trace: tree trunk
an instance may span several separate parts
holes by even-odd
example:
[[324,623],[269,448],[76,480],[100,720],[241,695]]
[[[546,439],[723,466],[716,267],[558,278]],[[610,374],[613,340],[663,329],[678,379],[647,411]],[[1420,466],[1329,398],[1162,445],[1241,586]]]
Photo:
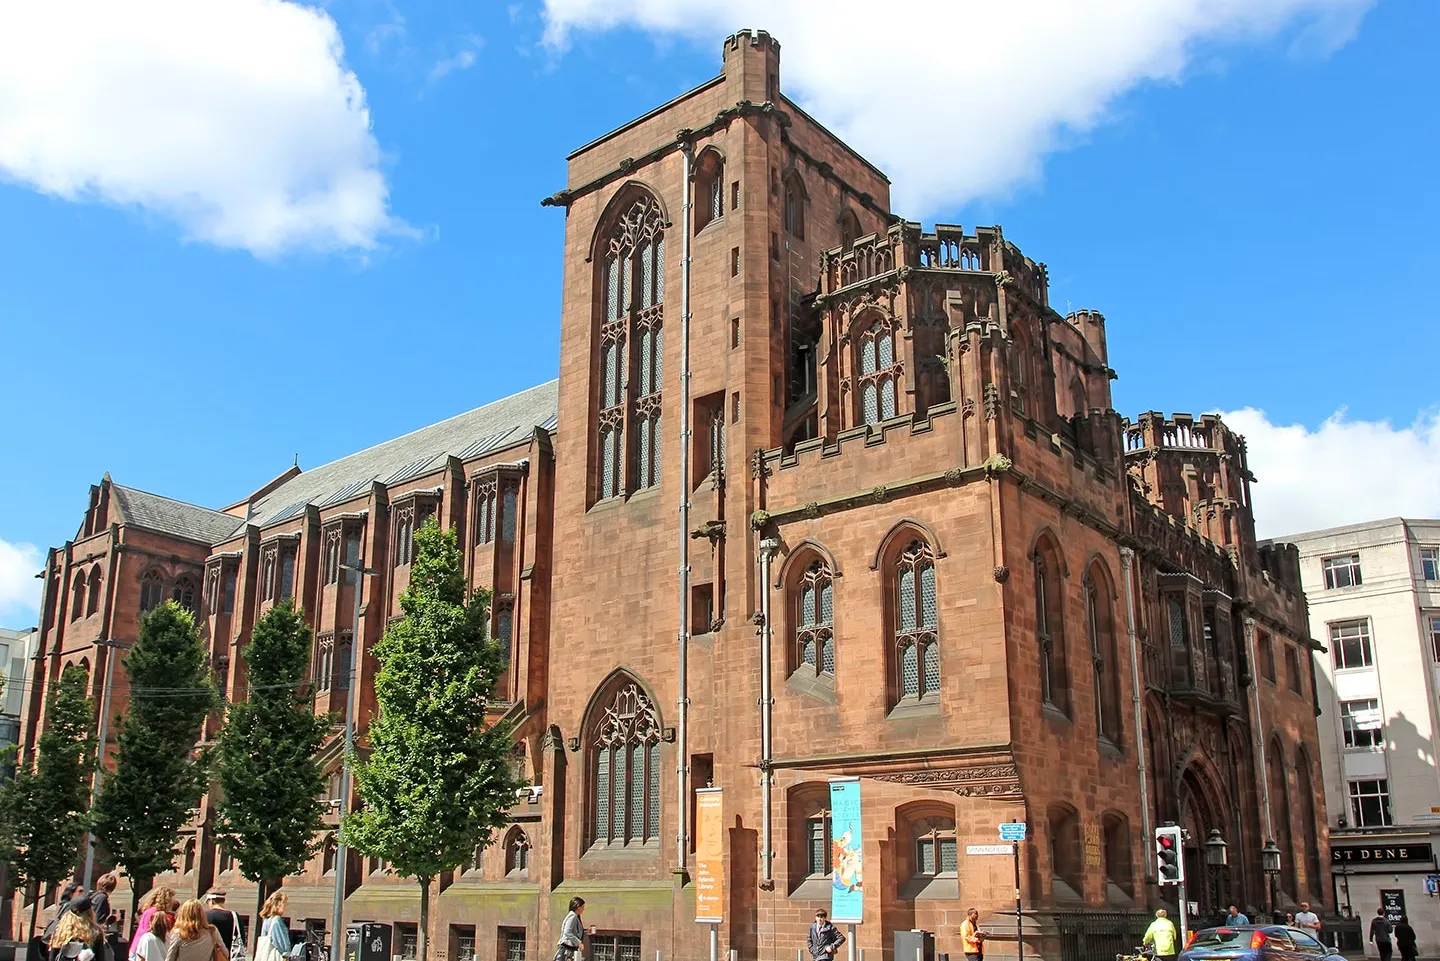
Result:
[[427,961],[428,951],[429,901],[429,891],[431,878],[427,877],[418,878],[421,891],[421,901],[419,913],[417,957],[417,961]]
[[132,900],[130,929],[133,941],[133,936],[138,927],[140,911],[139,904],[153,886],[153,876],[144,878],[131,875]]
[[267,884],[263,879],[256,884],[256,908],[252,920],[250,935],[250,958],[258,958],[259,936],[262,921],[260,914],[267,896]]
[[41,897],[41,885],[37,882],[34,886],[34,898],[32,904],[32,912],[31,916],[29,936],[27,940],[35,938],[35,931],[37,924],[39,908]]

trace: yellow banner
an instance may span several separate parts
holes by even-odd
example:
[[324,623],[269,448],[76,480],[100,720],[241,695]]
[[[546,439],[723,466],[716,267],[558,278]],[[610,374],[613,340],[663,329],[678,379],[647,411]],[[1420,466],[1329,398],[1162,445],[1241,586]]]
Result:
[[725,882],[723,830],[723,790],[718,788],[696,790],[696,853],[695,857],[696,907],[696,921],[704,923],[723,923],[724,917]]

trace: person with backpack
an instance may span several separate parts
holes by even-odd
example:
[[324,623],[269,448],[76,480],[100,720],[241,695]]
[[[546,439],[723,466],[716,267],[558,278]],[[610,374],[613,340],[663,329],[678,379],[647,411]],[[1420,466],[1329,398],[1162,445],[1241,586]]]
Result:
[[95,922],[92,905],[89,896],[82,896],[66,904],[63,913],[59,914],[55,932],[49,940],[48,961],[109,961],[103,932]]

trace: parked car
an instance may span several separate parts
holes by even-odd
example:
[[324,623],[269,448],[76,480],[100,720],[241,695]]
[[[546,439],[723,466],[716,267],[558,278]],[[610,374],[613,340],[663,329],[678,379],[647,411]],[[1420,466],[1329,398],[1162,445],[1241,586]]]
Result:
[[1191,932],[1178,961],[1344,961],[1343,955],[1319,942],[1308,932],[1281,925],[1240,925],[1213,927]]

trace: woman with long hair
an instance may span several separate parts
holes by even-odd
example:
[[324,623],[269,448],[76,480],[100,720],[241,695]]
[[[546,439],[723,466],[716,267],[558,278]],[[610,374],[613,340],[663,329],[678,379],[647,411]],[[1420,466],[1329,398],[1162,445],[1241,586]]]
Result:
[[171,921],[168,912],[159,912],[154,918],[150,928],[139,941],[134,954],[137,961],[165,961],[167,947],[166,943],[171,931]]
[[289,953],[292,947],[289,931],[284,917],[288,904],[288,895],[283,889],[271,894],[264,903],[260,912],[262,926],[259,938],[257,942],[256,961],[282,961]]
[[192,899],[183,903],[177,911],[172,935],[167,946],[165,957],[166,961],[228,961],[228,955],[215,928],[206,920],[204,907],[200,901]]
[[176,901],[173,889],[165,886],[153,888],[143,896],[136,906],[139,916],[134,935],[130,943],[129,956],[132,960],[137,956],[138,946],[143,937],[150,929],[157,914],[162,912],[173,913],[176,909]]
[[88,896],[83,896],[68,903],[68,909],[60,918],[55,931],[49,941],[49,961],[104,961],[104,933],[95,922],[92,904]]

